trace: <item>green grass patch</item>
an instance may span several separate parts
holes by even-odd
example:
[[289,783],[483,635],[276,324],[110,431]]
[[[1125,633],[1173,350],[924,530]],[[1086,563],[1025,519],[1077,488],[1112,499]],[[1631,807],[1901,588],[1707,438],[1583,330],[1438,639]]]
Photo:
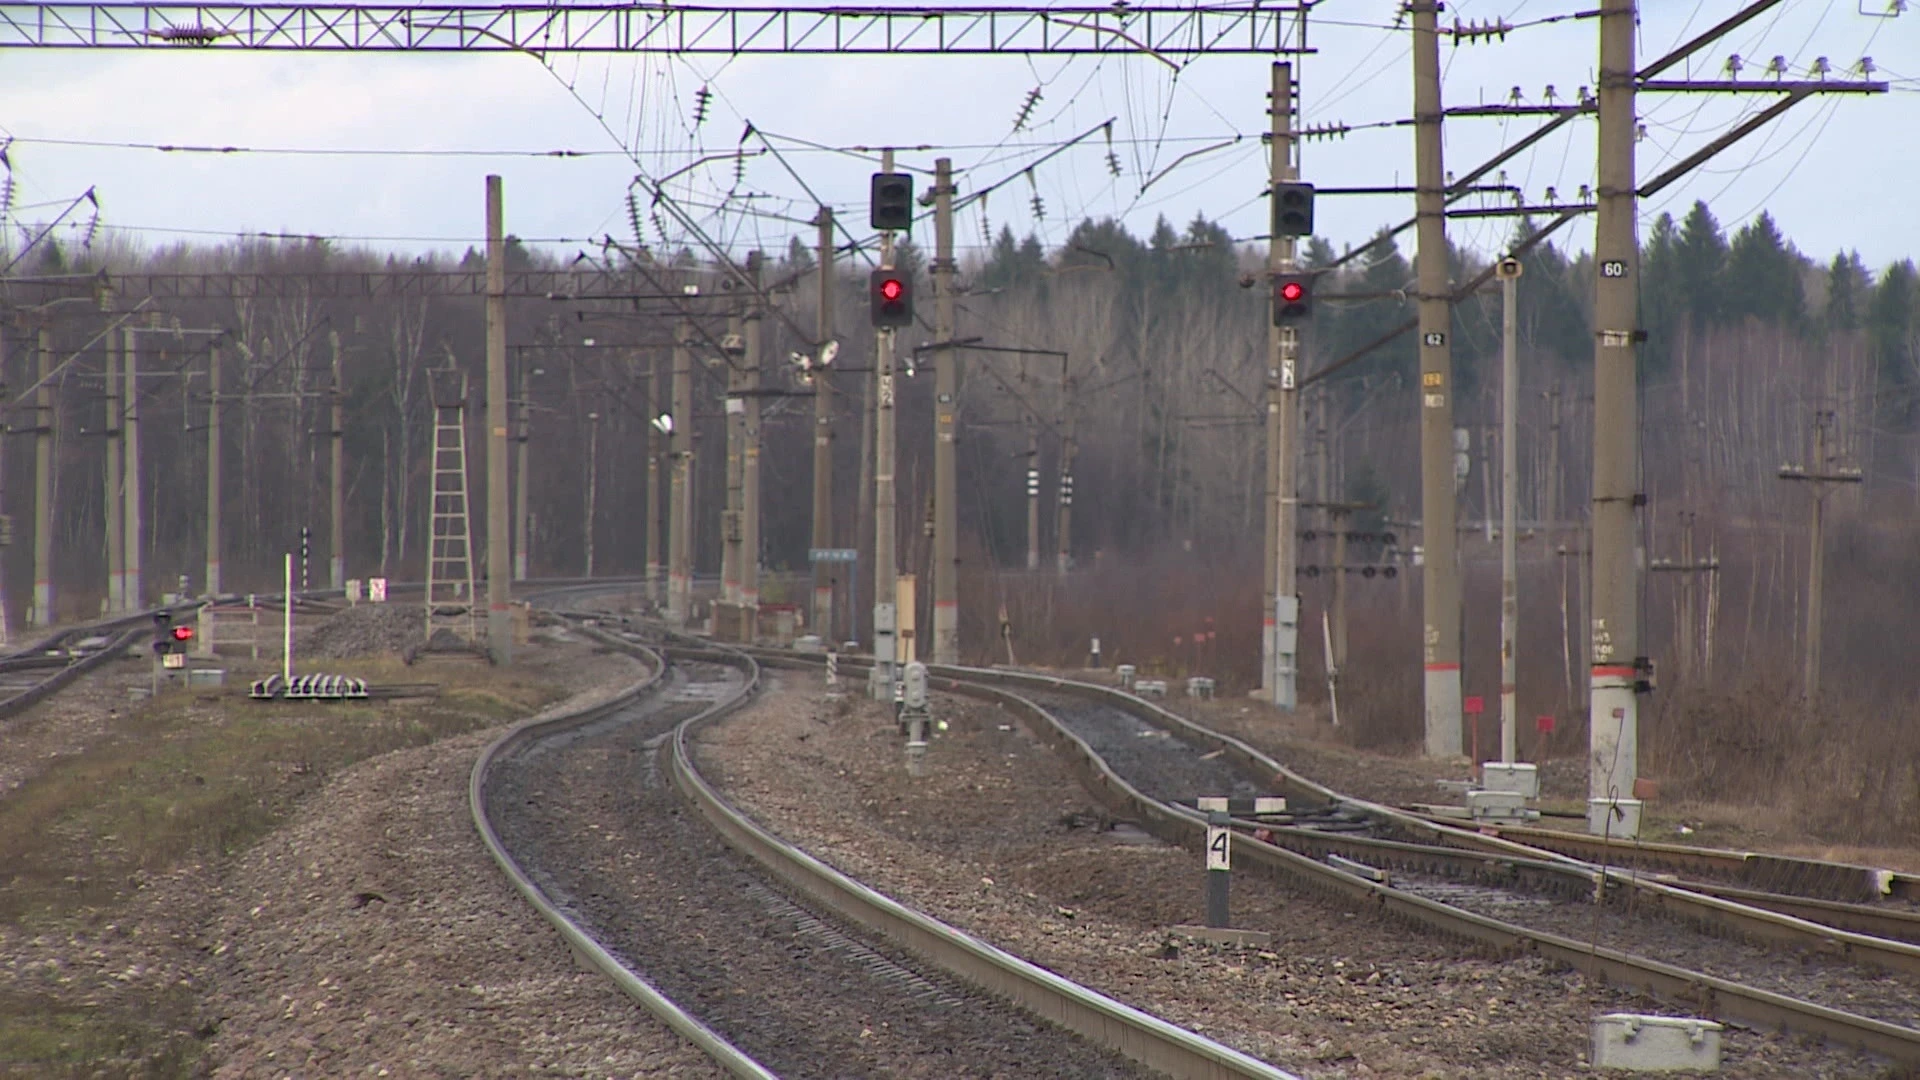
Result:
[[[515,673],[488,669],[424,670],[376,660],[335,662],[327,670],[383,683],[439,681],[438,698],[375,704],[255,703],[244,696],[251,675],[229,670],[230,686],[216,695],[173,692],[122,710],[109,733],[83,752],[55,762],[0,802],[0,919],[28,933],[58,934],[115,920],[144,876],[190,865],[215,865],[269,834],[332,775],[370,757],[468,732],[530,713],[564,696],[567,690]],[[0,989],[0,1076],[189,1076],[200,1058],[192,995],[183,989],[107,1007]]]

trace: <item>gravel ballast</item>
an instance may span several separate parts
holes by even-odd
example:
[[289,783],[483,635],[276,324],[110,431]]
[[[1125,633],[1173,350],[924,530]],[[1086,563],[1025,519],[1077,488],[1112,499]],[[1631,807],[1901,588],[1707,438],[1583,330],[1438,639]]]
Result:
[[684,717],[702,711],[740,681],[730,668],[680,663],[656,700],[495,764],[486,798],[503,841],[553,899],[652,984],[748,1054],[781,1076],[852,1078],[1048,1077],[1063,1080],[1130,1080],[1148,1075],[1126,1062],[873,941],[809,913],[770,886],[754,864],[726,848],[658,768],[660,740]]
[[[1531,958],[1503,962],[1477,957],[1448,941],[1258,879],[1235,879],[1233,924],[1274,934],[1266,949],[1199,945],[1169,933],[1176,924],[1202,922],[1202,872],[1196,855],[1159,844],[1130,827],[1106,828],[1107,816],[1052,754],[1007,715],[970,701],[940,697],[937,706],[952,726],[932,747],[929,775],[916,781],[905,775],[902,741],[888,712],[859,698],[831,707],[818,696],[818,676],[783,673],[771,677],[790,692],[771,696],[701,739],[701,768],[770,827],[848,873],[905,902],[1131,1004],[1311,1077],[1530,1078],[1599,1076],[1587,1068],[1590,1020],[1600,1012],[1674,1012]],[[1808,1047],[1796,1039],[1730,1028],[1724,1038],[1725,1075],[1756,1078],[1879,1077],[1880,1068],[1852,1052]]]

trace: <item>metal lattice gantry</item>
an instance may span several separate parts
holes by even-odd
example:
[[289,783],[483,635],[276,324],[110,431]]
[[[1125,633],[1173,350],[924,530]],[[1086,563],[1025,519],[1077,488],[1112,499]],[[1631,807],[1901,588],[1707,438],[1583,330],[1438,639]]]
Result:
[[571,6],[452,4],[414,6],[327,4],[0,3],[0,48],[181,48],[308,51],[427,51],[565,53],[764,54],[1154,54],[1164,58],[1217,54],[1305,54],[1305,4],[1174,7],[896,7],[794,8],[644,4]]

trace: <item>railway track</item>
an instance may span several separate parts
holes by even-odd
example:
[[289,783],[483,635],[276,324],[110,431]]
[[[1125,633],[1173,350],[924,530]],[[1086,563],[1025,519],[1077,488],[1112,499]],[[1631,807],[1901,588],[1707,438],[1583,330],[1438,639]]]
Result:
[[682,647],[654,648],[599,633],[603,643],[654,658],[656,677],[623,698],[578,715],[519,727],[486,751],[474,767],[469,791],[477,828],[515,886],[583,956],[736,1075],[939,1076],[970,1074],[1082,1077],[1289,1077],[1287,1073],[1053,975],[893,902],[785,844],[729,805],[701,775],[690,748],[693,730],[743,705],[758,684],[758,666],[741,652]]
[[[1920,1019],[1910,975],[1881,975],[1856,961],[1903,968],[1912,945],[1843,930],[1579,861],[1569,856],[1432,822],[1320,788],[1235,739],[1206,730],[1141,699],[1104,687],[1012,671],[934,667],[938,687],[995,702],[1021,715],[1072,759],[1091,792],[1162,838],[1192,847],[1200,842],[1205,819],[1188,805],[1195,795],[1272,794],[1277,786],[1316,821],[1313,828],[1244,821],[1241,853],[1254,868],[1507,953],[1533,952],[1617,983],[1638,986],[1704,1013],[1764,1028],[1814,1034],[1910,1065],[1920,1063]],[[1131,769],[1110,763],[1155,756],[1155,744],[1170,751],[1135,786]],[[1541,894],[1617,900],[1579,910],[1540,898]],[[814,662],[797,654],[755,650],[763,662],[802,667]],[[1682,960],[1670,963],[1614,946],[1620,940]],[[1329,854],[1353,860],[1345,870],[1327,864]],[[1611,910],[1621,898],[1638,906],[1626,913]],[[1511,886],[1530,881],[1534,890],[1515,895]],[[1677,927],[1642,915],[1670,914]],[[1396,828],[1420,839],[1391,839]],[[866,666],[859,660],[842,660],[852,670]],[[1594,917],[1609,919],[1596,933]]]

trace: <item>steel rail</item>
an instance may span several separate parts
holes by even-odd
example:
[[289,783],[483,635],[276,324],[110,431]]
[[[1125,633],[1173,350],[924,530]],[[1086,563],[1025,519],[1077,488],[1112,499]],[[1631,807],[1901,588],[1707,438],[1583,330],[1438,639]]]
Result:
[[[1482,832],[1592,861],[1645,865],[1725,877],[1742,884],[1755,885],[1766,882],[1795,882],[1818,898],[1871,900],[1885,897],[1920,903],[1920,874],[1799,857],[1648,841],[1597,837],[1542,827],[1491,824],[1478,827]],[[1443,821],[1435,815],[1414,814],[1426,820]]]
[[[1249,836],[1239,845],[1255,866],[1266,872],[1480,944],[1502,955],[1534,953],[1616,983],[1631,985],[1715,1015],[1779,1030],[1814,1033],[1907,1064],[1920,1064],[1920,1030],[1865,1017],[1651,959],[1488,918],[1370,880]],[[1293,782],[1331,802],[1406,817],[1376,804],[1346,798],[1285,769],[1242,741],[1194,724],[1145,700],[1096,684],[1016,671],[928,665],[935,687],[997,703],[1036,723],[1037,734],[1065,750],[1090,792],[1165,840],[1197,850],[1204,838],[1205,817],[1193,809],[1152,799],[1128,784],[1087,744],[1039,704],[997,683],[1105,699],[1136,715],[1146,712],[1161,724],[1182,729],[1195,738],[1272,769],[1277,782]],[[789,652],[776,658],[756,650],[761,662],[813,667],[811,660]],[[1516,862],[1544,854],[1509,844]],[[858,669],[872,662],[865,658],[848,658],[842,667]],[[1544,864],[1567,863],[1566,857],[1555,855]]]
[[1392,807],[1347,796],[1305,778],[1241,740],[1206,727],[1134,695],[1113,688],[1050,676],[1014,672],[1003,669],[929,668],[941,671],[1101,698],[1131,713],[1149,715],[1154,721],[1225,752],[1253,772],[1272,776],[1276,785],[1331,805],[1349,807],[1381,822],[1416,835],[1424,833],[1438,842],[1511,859],[1556,862],[1592,876],[1596,886],[1603,877],[1608,887],[1640,894],[1637,902],[1720,926],[1753,939],[1835,954],[1893,971],[1920,972],[1920,946],[1829,926],[1780,911],[1768,910],[1630,873],[1613,865],[1591,863],[1549,850],[1424,818]]
[[[664,657],[644,647],[628,644],[623,650],[629,655],[651,659],[653,670],[649,676],[601,704],[548,717],[522,721],[486,747],[477,758],[469,775],[468,798],[471,818],[489,854],[516,891],[547,921],[584,963],[602,973],[650,1013],[702,1051],[733,1076],[749,1080],[777,1080],[777,1076],[691,1015],[597,942],[589,931],[570,918],[541,890],[503,844],[488,812],[485,788],[490,771],[505,755],[544,738],[593,723],[633,704],[657,689],[667,668]],[[707,713],[719,712],[744,699],[744,695],[714,704]]]
[[[972,984],[1007,999],[1060,1026],[1179,1080],[1300,1080],[1295,1075],[1064,978],[898,902],[845,875],[768,831],[726,800],[701,776],[691,758],[690,735],[717,714],[709,713],[682,723],[662,748],[675,784],[731,846],[752,858],[784,884],[842,918],[879,935]],[[668,655],[749,664],[750,682],[759,684],[759,662],[750,652],[701,642],[695,647],[668,646]],[[588,629],[589,635],[612,647],[622,647],[622,639]]]

